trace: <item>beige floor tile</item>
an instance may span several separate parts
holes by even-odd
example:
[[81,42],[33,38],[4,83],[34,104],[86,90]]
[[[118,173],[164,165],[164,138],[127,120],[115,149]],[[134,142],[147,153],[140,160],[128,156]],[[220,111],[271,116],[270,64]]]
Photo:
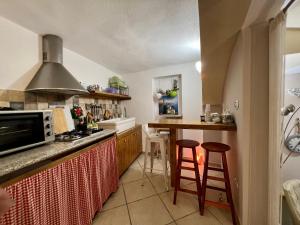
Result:
[[137,160],[135,161],[131,164],[130,168],[136,168],[141,169],[142,168]]
[[172,222],[172,219],[161,201],[158,196],[155,196],[135,202],[128,205],[132,223],[132,225],[165,225]]
[[[153,170],[155,170],[162,171],[163,169],[162,165],[162,161],[161,158],[154,158],[153,165]],[[145,154],[141,154],[141,156],[137,159],[142,168],[143,168],[144,164],[144,158]],[[149,171],[150,169],[150,156],[148,156],[147,159],[147,167]],[[168,162],[168,166],[169,168],[169,164]]]
[[[220,194],[222,197],[224,202],[226,202],[227,201],[226,194],[225,192],[222,192],[210,189],[206,189],[206,200],[215,201],[219,201]],[[187,189],[195,191],[197,190],[195,181],[192,183],[188,184],[184,184],[182,187]],[[209,181],[208,183],[211,185],[219,187],[224,187],[224,186],[216,184],[215,181]]]
[[120,206],[125,205],[126,203],[124,192],[122,185],[120,185],[118,190],[116,191],[118,192],[113,193],[105,203],[103,207],[103,210],[106,210],[114,208]]
[[146,198],[155,194],[155,191],[152,185],[148,179],[149,178],[146,178],[143,187],[142,184],[142,180],[137,181],[124,184],[124,189],[126,197],[127,203],[133,202],[138,200]]
[[221,223],[211,214],[206,210],[206,211],[204,215],[205,216],[201,216],[199,212],[194,213],[188,216],[178,220],[175,222],[179,225],[221,225]]
[[[153,185],[155,189],[156,193],[160,193],[167,192],[166,186],[165,183],[164,176],[162,175],[158,175],[156,176],[149,176],[149,179],[150,181]],[[169,184],[170,182],[170,177],[168,178],[169,180]],[[169,190],[171,190],[171,187],[169,187]]]
[[140,168],[130,167],[122,176],[120,180],[123,184],[142,179],[142,169]]
[[208,208],[207,206],[207,208],[211,214],[213,214],[222,224],[223,225],[232,225],[232,222],[231,211],[227,209],[221,209],[209,206]]
[[127,208],[126,206],[120,206],[122,207],[115,208],[110,210],[104,211],[98,214],[93,221],[92,225],[130,225],[130,221]]
[[144,163],[144,153],[140,154],[140,155],[137,159],[137,160],[141,167],[143,167]]
[[195,212],[199,211],[198,202],[196,198],[195,199],[193,195],[181,192],[177,192],[177,202],[175,206],[173,203],[174,190],[170,192],[168,192],[160,194],[160,196],[162,200],[168,209],[174,219],[176,220],[183,217]]

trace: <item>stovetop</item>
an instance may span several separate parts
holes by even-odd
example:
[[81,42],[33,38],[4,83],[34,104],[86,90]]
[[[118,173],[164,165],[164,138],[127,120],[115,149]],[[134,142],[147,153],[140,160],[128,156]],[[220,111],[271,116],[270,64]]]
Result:
[[75,130],[70,132],[66,132],[55,136],[55,141],[62,142],[73,142],[80,139],[91,136],[92,135],[102,131],[104,129],[96,129],[98,130],[93,130],[79,131],[75,131]]

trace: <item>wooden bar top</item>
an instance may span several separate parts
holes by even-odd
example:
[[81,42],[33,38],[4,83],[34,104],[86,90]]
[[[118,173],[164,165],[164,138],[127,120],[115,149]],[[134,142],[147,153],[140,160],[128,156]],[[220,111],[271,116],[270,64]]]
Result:
[[229,124],[216,123],[208,122],[194,121],[190,121],[182,119],[162,119],[160,120],[148,123],[148,127],[155,128],[164,128],[183,129],[191,129],[210,130],[230,131],[236,131],[237,129],[236,125],[235,123]]

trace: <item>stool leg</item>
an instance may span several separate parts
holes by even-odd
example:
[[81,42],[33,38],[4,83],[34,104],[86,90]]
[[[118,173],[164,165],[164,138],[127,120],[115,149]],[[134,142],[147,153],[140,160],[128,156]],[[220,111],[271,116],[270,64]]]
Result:
[[144,185],[145,177],[146,170],[147,166],[147,159],[149,151],[149,148],[151,148],[151,143],[149,139],[146,139],[145,153],[144,158],[144,162],[143,173],[142,182],[142,186]]
[[[151,143],[150,146],[150,160],[151,158],[150,163],[150,171],[152,174],[153,168],[154,154],[154,152],[153,154],[154,150],[152,145]],[[154,147],[155,148],[156,146],[156,142],[153,142],[155,143],[151,142],[153,143]]]
[[180,181],[181,171],[182,157],[183,151],[183,147],[180,146],[178,150],[178,158],[176,171],[175,186],[173,202],[173,204],[176,204],[177,196],[177,192],[180,187]]
[[209,151],[206,150],[205,156],[204,171],[203,173],[202,190],[201,204],[200,213],[202,215],[204,215],[205,201],[206,189],[207,183],[208,169],[209,155]]
[[162,161],[161,159],[162,164],[164,177],[165,185],[167,192],[169,189],[168,181],[167,166],[166,153],[165,142],[163,138],[160,142],[160,147],[161,155]]
[[228,169],[226,154],[225,152],[223,153],[222,154],[222,161],[224,169],[225,184],[226,190],[227,200],[230,206],[231,210],[232,219],[233,225],[237,225],[236,216],[233,201],[231,189],[230,180]]
[[198,164],[197,160],[196,149],[197,148],[194,148],[192,149],[193,157],[195,171],[195,175],[197,187],[198,201],[199,207],[199,211],[201,208],[201,183]]

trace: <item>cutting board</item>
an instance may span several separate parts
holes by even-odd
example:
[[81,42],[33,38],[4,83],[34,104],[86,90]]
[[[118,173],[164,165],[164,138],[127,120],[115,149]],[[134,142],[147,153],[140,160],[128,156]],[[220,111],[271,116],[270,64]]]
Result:
[[54,133],[56,134],[60,134],[69,131],[67,120],[65,114],[64,108],[54,108],[53,111],[53,115],[54,129]]

